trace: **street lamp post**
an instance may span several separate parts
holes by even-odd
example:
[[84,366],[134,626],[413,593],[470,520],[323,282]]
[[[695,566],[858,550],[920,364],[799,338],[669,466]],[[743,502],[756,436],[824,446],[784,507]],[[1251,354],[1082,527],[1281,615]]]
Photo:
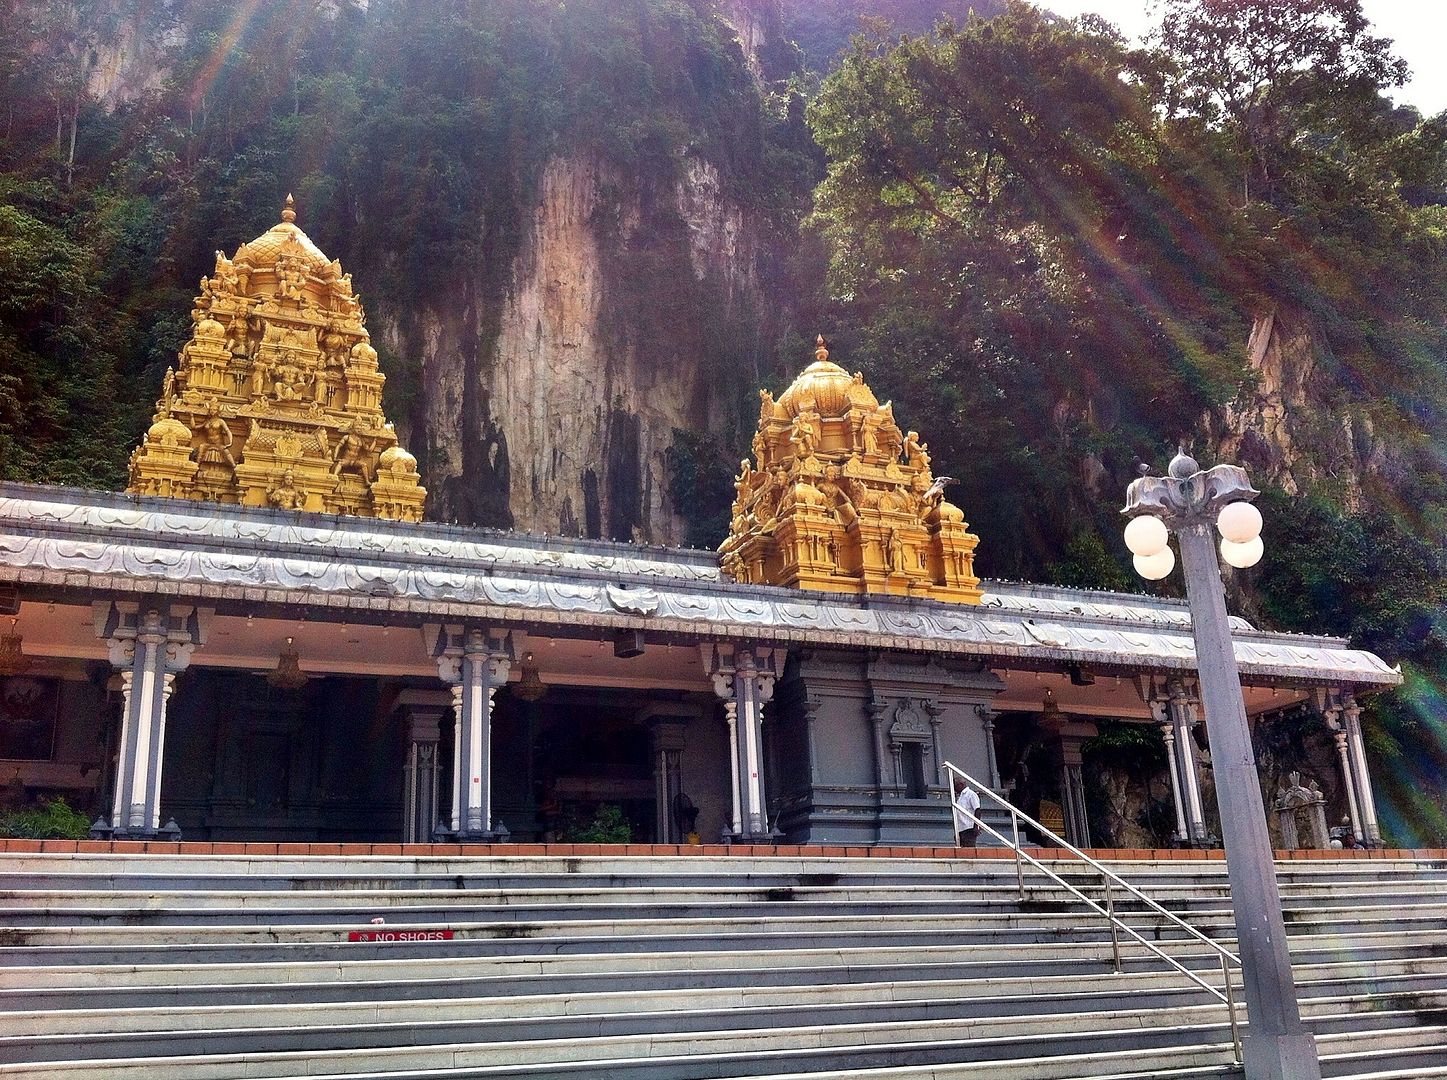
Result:
[[1167,540],[1174,531],[1180,548],[1194,638],[1199,681],[1210,747],[1247,1002],[1248,1029],[1242,1043],[1246,1080],[1321,1080],[1315,1042],[1302,1023],[1292,974],[1272,853],[1212,533],[1213,527],[1222,532],[1221,557],[1238,568],[1252,565],[1261,558],[1260,515],[1249,501],[1259,495],[1240,466],[1222,465],[1203,471],[1183,449],[1170,463],[1167,477],[1144,476],[1130,484],[1124,513],[1132,518],[1125,531],[1139,573],[1149,579],[1165,578],[1176,562]]

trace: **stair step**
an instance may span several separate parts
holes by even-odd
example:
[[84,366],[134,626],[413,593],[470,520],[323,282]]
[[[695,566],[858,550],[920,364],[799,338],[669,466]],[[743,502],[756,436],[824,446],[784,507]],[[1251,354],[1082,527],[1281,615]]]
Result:
[[[1012,860],[781,857],[403,857],[19,855],[0,872],[0,1076],[182,1080],[299,1077],[546,1077],[552,1080],[680,1080],[730,1077],[1005,1080],[1237,1078],[1222,1002],[1126,935],[1120,973],[1112,969],[1108,928],[1090,906],[1031,872],[1021,901]],[[1280,863],[1280,886],[1303,1017],[1318,1036],[1325,1077],[1447,1076],[1447,864],[1422,859]],[[1147,893],[1229,949],[1234,929],[1223,862],[1173,860],[1112,864]],[[1219,954],[1147,905],[1115,889],[1116,910],[1145,938],[1213,985],[1220,979]],[[448,941],[353,943],[344,938],[381,915],[388,929],[447,927]],[[1048,863],[1093,898],[1104,896],[1098,873],[1066,859]]]

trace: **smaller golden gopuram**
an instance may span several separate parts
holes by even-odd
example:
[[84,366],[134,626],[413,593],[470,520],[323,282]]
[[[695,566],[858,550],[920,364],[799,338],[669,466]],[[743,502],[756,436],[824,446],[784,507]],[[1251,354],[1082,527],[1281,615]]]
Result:
[[296,226],[293,199],[287,196],[281,222],[250,243],[243,243],[231,260],[218,250],[213,277],[203,277],[192,313],[193,330],[175,368],[167,371],[152,424],[131,459],[128,492],[410,521],[420,520],[426,492],[419,482],[416,459],[401,446],[380,405],[384,380],[351,279]]
[[776,401],[767,390],[760,390],[761,407],[752,460],[744,459],[737,479],[730,534],[719,548],[721,568],[736,581],[858,594],[879,593],[977,604],[982,596],[972,563],[978,537],[969,532],[961,510],[943,497],[951,478],[932,475],[928,450],[915,431],[900,433],[890,403],[880,404],[862,377],[830,361],[823,337],[818,337],[815,360]]

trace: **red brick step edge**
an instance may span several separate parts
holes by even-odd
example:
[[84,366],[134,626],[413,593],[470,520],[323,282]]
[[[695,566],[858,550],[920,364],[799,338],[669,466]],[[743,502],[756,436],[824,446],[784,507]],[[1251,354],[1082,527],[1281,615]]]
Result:
[[[613,857],[632,856],[864,857],[934,859],[1011,859],[1007,849],[912,846],[754,845],[701,845],[522,843],[496,844],[437,843],[417,844],[112,841],[0,839],[0,853],[72,854],[77,853],[281,856],[579,856]],[[1341,860],[1354,859],[1447,861],[1447,849],[1384,849],[1370,849],[1276,851],[1277,860]],[[1088,854],[1103,860],[1224,860],[1221,850],[1160,849],[1089,849]],[[1044,860],[1062,855],[1057,848],[1031,848],[1030,853]]]

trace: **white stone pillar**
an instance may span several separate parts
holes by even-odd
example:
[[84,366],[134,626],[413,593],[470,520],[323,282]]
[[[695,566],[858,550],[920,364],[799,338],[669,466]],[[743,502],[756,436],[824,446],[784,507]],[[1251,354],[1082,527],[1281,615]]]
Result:
[[1335,747],[1337,751],[1343,784],[1348,802],[1349,818],[1353,836],[1359,845],[1366,844],[1366,835],[1363,829],[1362,818],[1358,801],[1354,772],[1346,734],[1334,719],[1328,718],[1328,725],[1332,728]]
[[[97,823],[97,834],[123,838],[153,837],[161,833],[160,802],[167,714],[176,674],[187,668],[193,652],[202,639],[202,612],[195,608],[160,604],[145,607],[135,603],[97,603],[93,609],[97,633],[106,641],[110,662],[122,675],[122,722],[110,823]],[[165,834],[179,835],[172,825]]]
[[1348,694],[1343,699],[1343,717],[1348,750],[1352,760],[1358,805],[1365,842],[1374,847],[1383,846],[1383,840],[1380,830],[1360,722],[1360,709],[1353,696]]
[[731,800],[731,823],[733,836],[743,833],[743,820],[740,765],[737,717],[737,704],[732,695],[732,685],[730,680],[729,696],[724,704],[730,760]]
[[774,840],[778,837],[768,818],[764,772],[763,709],[772,696],[777,673],[783,659],[782,650],[719,643],[700,646],[705,669],[712,679],[716,695],[724,701],[729,733],[734,796],[732,839],[749,841]]
[[1204,846],[1210,842],[1206,826],[1193,733],[1197,720],[1195,706],[1181,680],[1172,680],[1168,685],[1167,709],[1172,726],[1188,842],[1193,846]]
[[[1167,719],[1158,722],[1164,742],[1167,756],[1168,772],[1176,823],[1176,832],[1175,839],[1179,842],[1186,842],[1189,836],[1181,794],[1180,772],[1175,747],[1175,741],[1171,722]],[[1159,708],[1160,715],[1164,715],[1165,710],[1163,704]]]
[[515,651],[513,632],[447,626],[424,628],[429,637],[436,633],[434,648],[440,678],[451,685],[454,715],[454,760],[449,839],[488,842],[502,841],[509,835],[505,827],[492,819],[492,782],[491,723],[495,690],[506,683]]

